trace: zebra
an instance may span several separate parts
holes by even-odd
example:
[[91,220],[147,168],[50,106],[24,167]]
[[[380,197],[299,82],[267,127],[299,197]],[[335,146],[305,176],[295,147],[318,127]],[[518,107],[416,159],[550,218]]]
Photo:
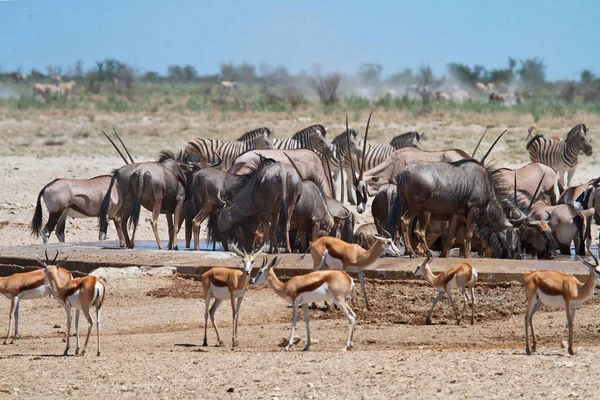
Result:
[[421,149],[420,141],[423,135],[415,131],[412,131],[396,136],[388,143],[397,150],[398,149],[406,147],[411,147]]
[[346,180],[349,200],[352,201],[352,180],[351,173],[348,171],[350,167],[348,152],[349,154],[349,144],[350,146],[350,153],[360,159],[362,153],[359,142],[356,138],[358,131],[351,129],[344,132],[334,138],[331,143],[328,154],[328,159],[332,170],[333,182],[336,182],[339,176],[341,189],[340,194],[340,200],[343,204],[344,192],[344,177],[343,168],[347,171]]
[[228,141],[215,139],[197,138],[191,141],[186,145],[185,154],[193,154],[199,157],[200,161],[214,163],[222,159],[221,166],[222,171],[230,168],[234,159],[241,154],[249,150],[260,149],[270,149],[274,148],[273,140],[271,136],[270,128],[262,127],[246,133],[235,141]]
[[[529,152],[530,158],[532,162],[540,162],[553,168],[558,172],[559,178],[559,183],[562,188],[569,187],[577,165],[579,152],[582,152],[588,156],[592,155],[592,147],[587,136],[587,127],[583,124],[579,124],[570,130],[565,140],[546,139],[543,135],[536,135],[527,143],[526,148]],[[567,186],[564,185],[564,177],[565,171],[567,174]]]
[[273,141],[274,149],[287,150],[304,148],[312,150],[316,152],[320,155],[328,154],[330,147],[330,145],[326,138],[326,131],[323,125],[316,124],[308,127],[294,134],[292,138],[282,139],[274,139]]

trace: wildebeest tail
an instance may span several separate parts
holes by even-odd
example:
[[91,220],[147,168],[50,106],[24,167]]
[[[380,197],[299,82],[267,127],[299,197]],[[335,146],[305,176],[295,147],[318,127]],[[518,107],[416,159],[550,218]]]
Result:
[[397,179],[397,189],[396,196],[392,202],[386,223],[386,229],[394,238],[399,233],[400,229],[400,219],[402,215],[402,178],[400,174]]
[[344,228],[346,232],[345,234],[347,243],[356,243],[356,241],[354,235],[355,218],[353,213],[350,213],[350,216],[345,220],[344,224]]
[[137,196],[133,202],[132,211],[132,217],[129,226],[130,228],[138,226],[141,207],[142,199],[144,191],[145,181],[145,176],[140,176],[134,173],[134,175],[137,175]]
[[185,222],[186,242],[186,247],[189,247],[191,240],[193,220],[197,212],[196,209],[195,198],[194,194],[196,189],[198,177],[194,175],[191,177],[192,182],[188,186],[186,195],[187,201],[187,205]]
[[100,232],[106,234],[108,227],[108,212],[110,204],[112,190],[117,177],[117,172],[115,172],[112,177],[106,194],[103,199],[101,204],[100,211],[98,219],[99,227]]
[[35,237],[39,237],[42,233],[43,216],[41,203],[41,199],[46,189],[52,184],[58,180],[57,178],[42,188],[38,195],[35,212],[30,224],[31,234]]

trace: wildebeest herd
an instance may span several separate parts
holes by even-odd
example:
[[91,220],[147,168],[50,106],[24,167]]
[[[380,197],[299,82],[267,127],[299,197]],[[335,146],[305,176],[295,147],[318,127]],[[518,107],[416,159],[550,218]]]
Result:
[[[427,151],[421,149],[421,134],[412,131],[398,136],[388,144],[368,143],[370,115],[361,141],[357,130],[349,129],[347,117],[345,131],[329,142],[323,125],[311,125],[288,139],[276,139],[269,128],[254,129],[235,141],[196,138],[178,153],[162,151],[157,161],[136,162],[119,137],[120,147],[105,133],[126,164],[107,175],[86,179],[56,179],[45,186],[39,193],[31,230],[46,243],[54,229],[59,240],[64,242],[66,217],[98,217],[100,240],[105,239],[109,220],[113,220],[121,247],[134,248],[142,206],[152,213],[151,224],[159,249],[164,249],[158,231],[158,215],[165,214],[168,225],[168,249],[178,250],[178,232],[185,222],[186,247],[199,249],[201,225],[207,221],[207,241],[243,256],[243,270],[214,269],[203,275],[207,322],[209,315],[214,326],[215,311],[223,300],[231,299],[234,319],[233,344],[237,345],[236,336],[239,307],[249,283],[268,282],[275,292],[294,306],[293,330],[288,346],[292,346],[299,305],[303,305],[308,330],[308,302],[330,300],[345,313],[349,322],[347,349],[351,348],[356,315],[346,301],[355,284],[344,271],[358,272],[366,306],[368,301],[364,288],[363,270],[384,254],[399,257],[402,243],[406,256],[428,256],[416,271],[440,291],[431,310],[445,292],[450,296],[458,324],[460,318],[449,288],[459,286],[466,310],[470,289],[472,314],[475,307],[472,288],[478,273],[466,262],[434,276],[429,266],[434,250],[446,258],[455,247],[468,259],[473,251],[486,257],[520,259],[526,256],[552,260],[559,252],[569,255],[572,242],[578,255],[585,255],[591,244],[591,224],[600,217],[600,177],[575,187],[565,187],[563,173],[568,173],[566,184],[570,184],[580,153],[592,154],[586,126],[580,123],[571,129],[564,140],[537,135],[526,144],[532,163],[517,169],[493,168],[484,163],[503,132],[480,160],[475,159],[480,142],[471,153],[458,149]],[[537,271],[524,277],[528,303],[526,330],[531,326],[531,316],[542,304],[566,307],[570,333],[569,350],[572,354],[572,322],[575,309],[590,296],[599,274],[596,265],[585,262],[591,270],[587,285],[571,281],[568,274]],[[68,279],[61,285],[56,263],[45,260],[45,277],[68,311],[71,306],[82,310],[90,323],[89,306],[101,306],[105,291],[100,282],[78,282]],[[257,275],[250,280],[252,264],[267,242],[269,253],[290,252],[311,253],[315,272],[281,283],[272,271],[282,258],[265,259]],[[355,228],[355,215],[345,204],[344,195],[360,214],[366,212],[370,197],[373,222]],[[49,212],[47,223],[43,226],[42,198]],[[326,266],[338,271],[318,271]],[[216,300],[209,309],[211,296]],[[309,332],[306,349],[311,345]]]

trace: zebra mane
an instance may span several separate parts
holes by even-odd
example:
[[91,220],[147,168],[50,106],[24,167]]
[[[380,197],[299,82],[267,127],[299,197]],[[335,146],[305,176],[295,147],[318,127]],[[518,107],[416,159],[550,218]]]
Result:
[[322,134],[324,138],[325,136],[326,138],[326,131],[323,125],[317,124],[308,127],[300,131],[299,131],[293,135],[292,139],[299,139],[304,136],[309,136],[313,134]]
[[567,135],[567,139],[568,139],[578,134],[582,131],[584,135],[587,134],[587,129],[585,125],[583,124],[578,124],[572,128],[568,133]]
[[243,134],[243,135],[239,137],[236,141],[240,141],[242,142],[252,140],[258,136],[259,136],[266,132],[268,134],[267,135],[271,136],[272,132],[271,131],[268,127],[261,127]]
[[404,147],[413,147],[412,144],[416,139],[416,142],[420,142],[421,136],[417,131],[411,131],[406,133],[399,135],[393,138],[389,143],[392,146],[398,149]]
[[336,145],[337,146],[346,145],[347,143],[347,137],[348,133],[352,134],[352,136],[356,137],[358,133],[356,130],[350,129],[349,131],[345,131],[342,133],[338,135],[332,140],[332,144]]

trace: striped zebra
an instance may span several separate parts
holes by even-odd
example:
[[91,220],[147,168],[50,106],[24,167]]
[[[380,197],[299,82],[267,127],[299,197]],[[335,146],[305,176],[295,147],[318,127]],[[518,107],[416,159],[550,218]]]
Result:
[[326,129],[321,125],[317,124],[308,127],[294,134],[292,138],[284,139],[274,139],[273,144],[275,149],[281,149],[286,150],[303,148],[312,150],[320,154],[327,154],[330,147],[330,145],[326,138]]
[[340,201],[343,202],[344,194],[344,175],[343,170],[346,170],[346,178],[348,194],[348,198],[352,200],[352,179],[350,171],[349,154],[349,143],[350,145],[350,153],[356,157],[360,157],[362,153],[359,142],[356,138],[358,131],[350,129],[349,131],[345,131],[333,139],[328,154],[328,158],[332,171],[334,186],[334,194],[335,192],[335,184],[339,177],[341,186],[340,197]]
[[241,154],[249,150],[260,149],[271,149],[274,145],[269,128],[264,127],[246,133],[235,141],[228,141],[215,139],[197,138],[191,141],[186,145],[185,154],[193,154],[199,157],[201,161],[212,163],[217,163],[221,158],[221,169],[226,170],[231,167],[233,160]]
[[420,141],[423,135],[415,131],[412,131],[396,136],[388,143],[397,150],[401,148],[410,147],[414,148],[421,149]]
[[[540,162],[553,168],[558,172],[560,185],[564,188],[569,187],[578,162],[578,157],[581,151],[589,157],[592,153],[592,147],[587,136],[587,127],[583,124],[577,124],[568,134],[565,140],[556,140],[543,137],[543,135],[538,135],[532,138],[526,146],[532,162]],[[567,186],[565,186],[564,177],[565,171],[567,174]]]

